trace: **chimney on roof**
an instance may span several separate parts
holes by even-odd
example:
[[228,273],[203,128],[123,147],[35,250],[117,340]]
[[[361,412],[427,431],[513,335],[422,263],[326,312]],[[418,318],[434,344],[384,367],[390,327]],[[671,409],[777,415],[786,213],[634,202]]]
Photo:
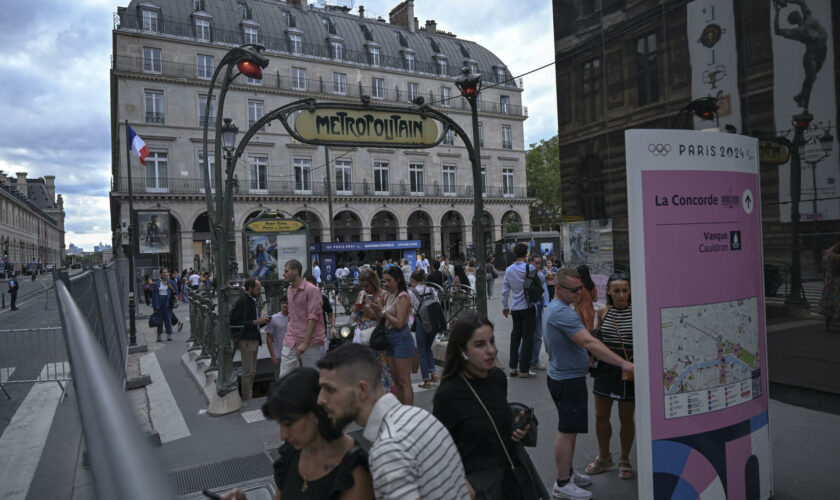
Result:
[[434,20],[427,20],[425,24],[425,28],[428,34],[435,34],[436,32],[436,21]]
[[363,19],[365,16],[364,17],[365,10],[364,6],[361,5],[358,7],[359,17]]
[[16,188],[19,194],[25,199],[29,198],[28,197],[27,172],[16,172],[17,179],[17,183]]
[[390,24],[408,28],[410,32],[416,32],[416,27],[414,13],[414,4],[413,0],[404,0],[390,11],[389,16],[389,20]]
[[55,203],[55,175],[48,175],[44,176],[45,184],[51,203]]

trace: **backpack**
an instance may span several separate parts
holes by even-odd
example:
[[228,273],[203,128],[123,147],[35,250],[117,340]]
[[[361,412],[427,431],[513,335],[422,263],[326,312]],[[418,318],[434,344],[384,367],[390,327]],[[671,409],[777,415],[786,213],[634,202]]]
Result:
[[420,303],[417,313],[417,318],[421,321],[424,335],[433,337],[435,335],[446,330],[447,326],[446,319],[441,305],[439,301],[435,299],[433,291],[427,290],[426,294],[421,295],[413,288],[412,292]]
[[530,271],[530,266],[526,262],[526,274],[524,280],[524,289],[526,300],[531,305],[536,304],[543,298],[544,290],[541,282],[539,278],[537,267]]

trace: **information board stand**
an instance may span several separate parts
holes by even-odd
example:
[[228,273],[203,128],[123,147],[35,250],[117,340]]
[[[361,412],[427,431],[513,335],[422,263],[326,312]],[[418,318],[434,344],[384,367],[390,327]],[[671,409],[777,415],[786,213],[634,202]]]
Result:
[[700,498],[738,500],[769,498],[773,494],[768,411],[768,389],[757,139],[731,134],[694,131],[654,130],[625,131],[634,335],[639,498],[660,499]]

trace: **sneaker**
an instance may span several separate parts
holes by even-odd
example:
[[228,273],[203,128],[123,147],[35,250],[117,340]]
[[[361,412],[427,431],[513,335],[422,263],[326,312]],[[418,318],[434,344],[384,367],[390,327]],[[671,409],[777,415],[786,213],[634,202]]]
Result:
[[167,334],[167,339],[168,341],[172,341],[172,336],[170,333],[168,336]]
[[573,482],[578,486],[584,487],[592,484],[591,476],[584,474],[580,473],[573,469]]
[[510,377],[517,377],[518,375],[518,373],[516,369],[510,369],[509,373]]
[[588,499],[592,498],[592,493],[581,488],[573,483],[575,481],[569,481],[565,486],[559,487],[555,481],[551,495],[551,499],[589,500]]
[[157,342],[161,342],[161,335],[157,335],[156,340]]
[[519,376],[521,378],[532,378],[536,377],[536,373],[532,371],[528,371],[527,373],[519,373],[518,377]]
[[530,368],[531,368],[532,372],[534,370],[546,370],[546,365],[541,363],[535,363],[537,364],[532,364]]

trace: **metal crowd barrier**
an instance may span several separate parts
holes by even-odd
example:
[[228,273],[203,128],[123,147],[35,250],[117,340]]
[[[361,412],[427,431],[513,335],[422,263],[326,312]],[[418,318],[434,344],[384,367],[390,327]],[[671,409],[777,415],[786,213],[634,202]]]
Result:
[[106,356],[98,339],[98,334],[92,329],[85,313],[76,302],[65,284],[57,279],[55,286],[60,315],[63,321],[64,337],[70,364],[73,370],[75,392],[96,491],[97,498],[144,499],[175,499],[175,495],[157,457],[153,453],[150,442],[140,432],[134,415],[124,394],[122,381],[111,376],[112,360]]
[[188,290],[188,297],[190,324],[190,336],[187,341],[193,345],[187,350],[202,353],[196,360],[209,359],[210,363],[205,372],[218,371],[218,348],[215,336],[215,327],[217,316],[215,299],[211,291],[200,291]]
[[0,330],[0,389],[11,400],[10,396],[3,386],[9,384],[56,382],[62,389],[61,401],[63,400],[67,389],[66,382],[72,380],[70,368],[67,362],[65,347],[60,327],[45,328],[17,329]]

